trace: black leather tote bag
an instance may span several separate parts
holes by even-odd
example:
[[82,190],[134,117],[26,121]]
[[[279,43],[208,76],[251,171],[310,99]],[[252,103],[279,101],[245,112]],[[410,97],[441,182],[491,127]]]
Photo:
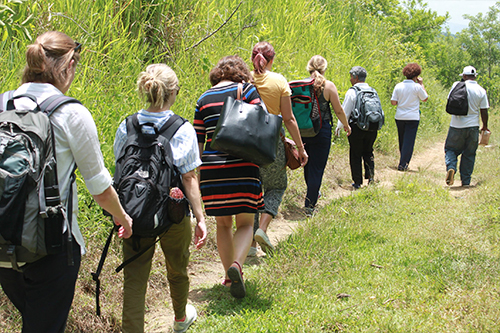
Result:
[[282,118],[269,113],[260,105],[246,103],[240,99],[242,88],[242,84],[238,84],[238,97],[235,101],[234,97],[228,96],[225,101],[215,130],[212,137],[211,148],[227,153],[231,155],[256,164],[260,166],[264,166],[271,163],[276,159],[276,155],[282,124]]

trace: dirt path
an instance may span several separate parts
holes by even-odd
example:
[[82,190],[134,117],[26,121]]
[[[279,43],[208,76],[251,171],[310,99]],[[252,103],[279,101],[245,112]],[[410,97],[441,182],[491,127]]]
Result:
[[[409,171],[401,172],[396,169],[397,161],[386,156],[375,156],[376,166],[376,186],[381,186],[389,188],[393,187],[395,180],[415,173],[428,178],[440,186],[446,187],[445,182],[445,169],[443,145],[443,141],[441,141],[423,148],[413,156]],[[223,277],[223,268],[213,243],[213,249],[209,253],[209,258],[200,258],[193,254],[189,269],[191,280],[191,289],[189,301],[197,307],[203,303],[203,296],[200,290],[205,287],[220,283]],[[344,196],[350,195],[352,191],[347,157],[341,161],[329,162],[326,169],[322,188],[325,193],[317,204],[320,208],[335,199]],[[306,218],[296,209],[281,213],[272,221],[268,230],[268,235],[272,243],[276,244],[290,235],[298,224]],[[166,332],[171,328],[173,315],[169,295],[160,303],[152,307],[146,315],[146,332]],[[259,249],[257,257],[248,257],[245,265],[260,265],[265,254]],[[463,195],[464,189],[459,186],[460,180],[453,186],[448,188],[458,195]],[[213,238],[216,231],[211,230]],[[297,198],[297,202],[301,202],[302,199]]]

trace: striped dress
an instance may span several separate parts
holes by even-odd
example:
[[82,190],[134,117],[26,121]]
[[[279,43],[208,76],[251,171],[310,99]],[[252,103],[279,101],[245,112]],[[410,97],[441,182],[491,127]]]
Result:
[[[255,213],[264,206],[262,195],[261,184],[259,178],[259,168],[256,164],[248,162],[222,152],[213,150],[210,146],[212,135],[216,126],[224,101],[228,95],[237,98],[237,82],[224,86],[211,88],[198,99],[195,112],[194,125],[199,143],[204,144],[204,150],[202,156],[202,164],[200,168],[200,187],[206,213],[210,216],[226,216],[244,213]],[[243,86],[243,100],[253,104],[260,103],[260,97],[255,87],[246,82]]]

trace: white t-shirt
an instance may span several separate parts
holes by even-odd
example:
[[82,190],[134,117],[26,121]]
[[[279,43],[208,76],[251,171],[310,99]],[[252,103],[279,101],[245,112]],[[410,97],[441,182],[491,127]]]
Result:
[[[489,108],[489,105],[485,89],[480,86],[476,81],[472,80],[466,80],[465,83],[467,90],[468,101],[469,107],[468,114],[464,116],[460,116],[452,115],[450,125],[450,127],[458,128],[462,128],[475,127],[480,126],[480,109],[485,109]],[[453,84],[450,93],[453,89],[458,83],[458,81]]]
[[395,87],[392,95],[391,100],[398,102],[395,117],[395,119],[400,120],[420,120],[420,113],[419,109],[420,101],[428,98],[428,95],[422,86],[412,80],[408,79],[402,82],[398,83]]

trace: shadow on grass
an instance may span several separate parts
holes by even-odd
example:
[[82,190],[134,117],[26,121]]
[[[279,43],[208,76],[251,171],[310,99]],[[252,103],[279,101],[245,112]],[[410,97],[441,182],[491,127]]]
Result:
[[228,316],[234,316],[234,314],[243,314],[249,310],[256,311],[256,310],[264,312],[271,308],[274,301],[270,298],[263,298],[257,287],[258,285],[251,280],[245,281],[246,293],[246,297],[239,299],[234,298],[230,293],[229,288],[219,284],[213,286],[208,288],[200,288],[193,290],[190,297],[195,293],[194,300],[207,303],[206,312],[211,315]]

